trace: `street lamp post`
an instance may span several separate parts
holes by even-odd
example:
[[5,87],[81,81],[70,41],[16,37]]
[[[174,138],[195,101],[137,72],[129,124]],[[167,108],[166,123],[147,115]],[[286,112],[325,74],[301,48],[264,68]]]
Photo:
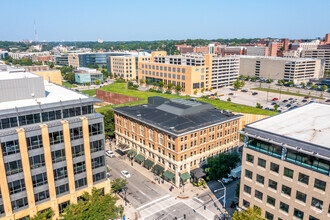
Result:
[[[224,195],[223,198],[224,197],[223,201],[224,205],[224,210],[226,207],[225,208],[226,200],[226,188],[222,181],[220,180],[217,181],[222,184],[223,188],[218,189],[214,191],[214,193],[221,190],[224,190]],[[220,198],[218,199],[220,200],[222,198],[223,197]]]

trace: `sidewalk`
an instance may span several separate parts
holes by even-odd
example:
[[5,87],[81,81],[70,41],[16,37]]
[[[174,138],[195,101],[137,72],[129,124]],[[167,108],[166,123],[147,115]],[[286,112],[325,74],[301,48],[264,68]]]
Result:
[[[123,214],[125,215],[125,219],[128,220],[138,220],[138,215],[137,210],[130,204],[128,203],[127,202],[125,207],[125,203],[123,199],[122,197],[121,199],[121,197],[117,195],[119,198],[116,203],[117,207],[118,206],[122,205],[124,207],[124,211]],[[123,218],[118,218],[121,219]]]

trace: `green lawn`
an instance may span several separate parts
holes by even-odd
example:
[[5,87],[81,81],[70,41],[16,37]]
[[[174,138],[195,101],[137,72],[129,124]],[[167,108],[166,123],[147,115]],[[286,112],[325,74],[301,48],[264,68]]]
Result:
[[72,88],[77,87],[77,86],[64,81],[62,81],[62,85],[68,88]]
[[312,98],[321,99],[325,99],[323,98],[318,96],[314,96],[305,94],[301,94],[292,92],[283,91],[283,89],[280,93],[280,90],[273,89],[263,88],[252,88],[252,90],[264,91],[267,92],[267,91],[272,93],[276,93],[280,94],[279,93],[287,95],[298,96],[303,97],[307,96]]
[[96,89],[91,89],[87,90],[81,90],[79,91],[90,96],[92,96],[96,95]]
[[[126,83],[113,83],[100,89],[102,90],[121,94],[135,97],[139,98],[144,99],[139,101],[122,104],[116,105],[111,105],[97,109],[98,112],[102,112],[110,108],[118,107],[123,106],[130,106],[147,103],[148,97],[155,96],[159,96],[170,99],[177,98],[188,99],[191,97],[167,94],[147,92],[138,91],[134,90],[126,90]],[[215,107],[220,109],[238,112],[244,113],[248,113],[268,115],[274,115],[278,113],[247,106],[237,104],[218,100],[216,100],[199,98],[196,100],[206,102],[211,104]]]

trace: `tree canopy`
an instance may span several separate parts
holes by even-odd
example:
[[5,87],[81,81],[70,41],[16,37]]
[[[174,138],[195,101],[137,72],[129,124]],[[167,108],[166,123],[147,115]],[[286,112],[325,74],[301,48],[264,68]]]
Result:
[[240,160],[238,153],[226,154],[223,153],[215,157],[211,157],[207,158],[208,166],[209,167],[204,170],[208,173],[208,178],[211,180],[218,180],[224,178],[226,178],[232,169],[236,167],[237,164]]
[[235,212],[233,215],[233,220],[263,220],[265,219],[261,217],[261,209],[256,207],[254,208],[250,207],[245,210],[240,212],[236,211]]
[[85,192],[81,197],[78,203],[74,204],[70,204],[69,206],[65,208],[62,217],[66,220],[83,220],[87,219],[100,220],[116,219],[120,217],[124,207],[116,206],[116,200],[118,199],[110,194],[101,195],[101,190],[93,188],[91,194]]
[[53,213],[52,209],[48,209],[47,211],[43,212],[38,212],[37,215],[33,216],[35,217],[29,218],[29,220],[51,220],[54,213]]
[[111,182],[111,189],[113,192],[117,192],[122,190],[127,184],[128,183],[126,179],[117,178],[115,179]]
[[113,138],[114,136],[115,127],[114,124],[114,111],[110,109],[109,109],[106,111],[101,113],[104,115],[104,123],[105,137],[108,138]]

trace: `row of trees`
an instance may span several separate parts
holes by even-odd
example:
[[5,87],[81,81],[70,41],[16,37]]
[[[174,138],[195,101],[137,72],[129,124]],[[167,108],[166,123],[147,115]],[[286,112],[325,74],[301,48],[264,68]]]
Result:
[[[157,83],[158,82],[153,82],[152,85],[156,87],[157,87],[161,88],[159,89],[166,88],[170,90],[174,88],[174,85],[172,83],[168,83],[165,87],[164,82],[160,81]],[[146,85],[150,85],[150,83],[151,83],[149,79],[146,79],[145,81],[141,79],[140,80],[140,84],[142,84],[146,83]],[[176,91],[179,92],[183,89],[182,88],[180,85],[176,85],[175,88]]]

